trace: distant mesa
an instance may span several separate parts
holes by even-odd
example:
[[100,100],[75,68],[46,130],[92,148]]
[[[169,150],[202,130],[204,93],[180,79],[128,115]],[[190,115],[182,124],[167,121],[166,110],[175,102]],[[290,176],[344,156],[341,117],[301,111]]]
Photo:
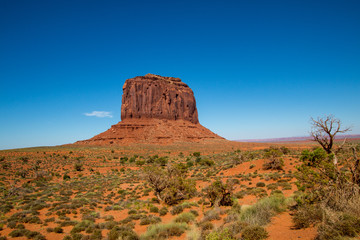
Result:
[[75,144],[106,145],[111,144],[143,143],[158,144],[164,144],[178,142],[200,142],[206,140],[211,140],[224,139],[203,126],[199,122],[195,98],[192,90],[178,78],[168,77],[164,77],[152,74],[147,74],[144,76],[140,76],[126,80],[123,89],[121,112],[121,121],[106,131],[97,135],[90,139],[76,142]]

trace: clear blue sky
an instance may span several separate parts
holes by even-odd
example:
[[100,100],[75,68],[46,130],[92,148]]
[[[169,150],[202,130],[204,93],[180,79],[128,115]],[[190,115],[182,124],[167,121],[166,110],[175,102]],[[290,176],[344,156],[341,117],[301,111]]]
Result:
[[[0,149],[47,145],[58,145],[92,137],[120,121],[122,87],[126,79],[149,73],[180,78],[192,88],[195,94],[201,124],[228,139],[242,139],[303,136],[308,135],[310,118],[332,113],[353,129],[352,133],[360,133],[360,0],[318,1],[314,0],[276,1],[261,0],[241,1],[187,1],[150,1],[38,0],[0,0]],[[94,111],[107,111],[114,117],[85,116]]]

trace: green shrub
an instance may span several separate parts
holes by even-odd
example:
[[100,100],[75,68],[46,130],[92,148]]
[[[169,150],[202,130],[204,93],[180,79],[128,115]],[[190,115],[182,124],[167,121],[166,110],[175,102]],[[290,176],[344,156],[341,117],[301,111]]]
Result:
[[6,163],[6,162],[2,164],[2,168],[5,170],[9,169],[11,166],[11,164],[10,163]]
[[154,213],[158,213],[159,211],[158,207],[154,206],[150,207],[150,212]]
[[259,226],[249,226],[245,228],[244,229],[242,232],[242,238],[245,240],[260,240],[265,239],[268,237],[268,233],[263,227]]
[[155,162],[159,164],[161,166],[166,166],[166,165],[168,162],[168,157],[160,157],[156,159]]
[[190,213],[192,213],[195,217],[199,216],[199,215],[198,211],[192,209],[191,211],[190,209]]
[[16,227],[16,229],[25,229],[25,225],[23,224],[18,224]]
[[194,152],[192,155],[195,157],[200,157],[201,153],[199,152]]
[[103,238],[102,233],[100,229],[95,229],[91,235],[90,236],[90,240],[102,240]]
[[71,179],[70,178],[70,177],[66,172],[63,176],[63,180]]
[[236,221],[234,222],[233,222],[227,225],[227,227],[232,234],[233,234],[233,236],[240,234],[243,230],[245,228],[249,226],[248,224],[240,221]]
[[145,240],[150,240],[167,239],[172,236],[181,236],[185,231],[189,229],[188,225],[185,223],[170,223],[166,224],[160,224],[152,225],[148,228],[147,232],[142,235],[142,239]]
[[284,155],[285,153],[285,155],[290,153],[290,149],[284,146],[282,146],[281,145],[280,150]]
[[129,210],[128,213],[129,215],[134,214],[138,213],[137,212],[137,210],[133,209]]
[[263,182],[258,182],[256,185],[256,187],[265,187],[265,183]]
[[183,212],[184,209],[182,205],[175,205],[177,206],[173,206],[170,212],[172,215],[176,215],[182,212]]
[[284,163],[282,159],[280,158],[283,154],[283,152],[278,148],[274,147],[270,147],[270,148],[264,150],[264,158],[266,158],[266,160],[264,164],[263,165],[263,169],[266,170],[270,170],[268,169],[275,170],[282,170],[284,165]]
[[199,227],[203,230],[201,231],[211,230],[215,227],[214,226],[212,222],[208,221],[203,221],[199,223]]
[[186,162],[187,167],[189,168],[193,166],[194,166],[194,162],[190,160]]
[[15,237],[20,237],[25,236],[25,234],[30,230],[22,229],[16,229],[9,233],[9,236],[14,238]]
[[108,239],[111,240],[116,240],[120,239],[127,240],[138,240],[139,238],[137,234],[130,228],[126,226],[114,226],[108,234]]
[[71,233],[72,239],[73,240],[82,240],[84,237],[84,235],[79,233],[73,233],[72,235]]
[[198,163],[201,165],[211,166],[215,165],[215,162],[212,160],[208,159],[204,158],[206,159],[201,159]]
[[247,194],[246,191],[243,190],[235,193],[234,192],[234,197],[240,199],[241,199]]
[[230,229],[225,228],[225,229],[214,231],[209,234],[206,236],[206,240],[236,240],[236,239],[231,233],[229,230]]
[[44,236],[40,234],[38,235],[33,239],[38,240],[46,240],[48,239]]
[[271,183],[266,186],[268,190],[274,190],[278,188],[278,183]]
[[25,236],[29,239],[41,239],[39,238],[43,239],[43,237],[39,232],[33,231],[27,231],[25,234]]
[[63,233],[63,229],[60,227],[55,227],[53,231],[56,233]]
[[164,216],[168,213],[168,209],[166,207],[162,207],[159,211],[159,215],[162,216]]
[[220,220],[219,210],[217,209],[213,209],[209,210],[204,213],[204,217],[202,221],[209,221],[216,220]]
[[174,219],[174,222],[183,222],[187,223],[191,222],[195,220],[195,215],[193,213],[189,212],[185,212],[180,214]]
[[211,206],[217,205],[222,206],[230,206],[233,204],[232,197],[233,185],[229,183],[225,184],[220,180],[216,180],[209,186],[205,189],[206,194],[206,198],[208,198],[211,204]]
[[17,223],[16,221],[10,221],[7,223],[7,227],[13,229],[16,227]]
[[25,178],[27,176],[28,172],[25,170],[19,170],[21,171],[17,171],[16,174],[17,175],[21,177],[21,178]]
[[343,236],[356,237],[360,232],[360,217],[358,217],[344,213],[339,219],[339,222],[336,224],[335,225],[337,229],[341,232]]
[[263,165],[263,169],[266,170],[282,170],[284,165],[284,163],[283,159],[279,158],[272,158],[267,160],[266,160],[264,164]]
[[29,158],[24,156],[19,158],[19,159],[23,161],[25,163],[27,163],[29,160]]
[[196,192],[196,184],[194,180],[190,179],[186,179],[186,173],[187,169],[180,164],[175,164],[170,166],[165,170],[155,166],[144,168],[144,178],[150,185],[153,188],[155,196],[159,199],[165,202],[166,204],[173,205],[184,199],[188,199],[192,197]]
[[135,163],[136,165],[141,166],[145,164],[145,160],[137,160]]
[[85,229],[91,225],[95,224],[93,222],[88,220],[84,220],[84,221],[78,223],[74,226],[70,232],[71,234],[75,233],[79,233],[80,232],[85,231]]
[[284,193],[280,190],[276,189],[276,190],[271,191],[270,195],[282,194]]
[[140,225],[144,225],[155,224],[161,222],[161,218],[157,217],[158,216],[148,215],[150,216],[146,216],[146,217],[141,219],[140,221]]
[[318,147],[313,151],[305,150],[301,153],[300,160],[309,166],[315,166],[319,165],[319,163],[327,158],[328,156],[326,152],[323,148]]
[[128,157],[121,157],[120,159],[120,163],[123,164],[127,161],[128,161]]
[[74,169],[77,171],[83,171],[84,170],[83,165],[81,162],[76,162],[74,165]]

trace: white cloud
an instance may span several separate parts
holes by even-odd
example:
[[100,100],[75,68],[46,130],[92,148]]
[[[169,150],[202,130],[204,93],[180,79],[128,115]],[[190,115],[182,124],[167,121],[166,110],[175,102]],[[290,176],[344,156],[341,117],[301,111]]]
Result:
[[90,113],[84,113],[85,116],[93,116],[103,118],[105,117],[112,118],[113,116],[111,112],[101,111],[94,111]]

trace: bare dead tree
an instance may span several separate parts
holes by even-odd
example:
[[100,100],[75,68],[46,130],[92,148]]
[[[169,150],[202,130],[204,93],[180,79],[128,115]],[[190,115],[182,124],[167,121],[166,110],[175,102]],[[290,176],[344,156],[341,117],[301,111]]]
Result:
[[196,187],[195,182],[190,179],[187,179],[186,169],[182,169],[180,164],[175,164],[173,165],[168,165],[167,168],[163,169],[156,165],[145,167],[143,170],[143,179],[145,179],[154,190],[154,195],[161,201],[165,202],[166,204],[173,205],[183,199],[188,199],[196,193]]
[[149,167],[144,169],[143,177],[150,185],[154,190],[155,192],[155,196],[161,201],[163,200],[161,196],[161,192],[165,190],[168,186],[169,182],[168,176],[164,173],[166,172],[160,168],[156,167]]
[[337,164],[337,160],[335,152],[334,153],[333,148],[335,137],[338,133],[344,133],[350,131],[349,127],[342,129],[342,124],[340,120],[336,118],[332,115],[329,115],[322,118],[316,118],[318,119],[311,118],[312,129],[310,133],[314,141],[318,142],[322,147],[328,154],[333,153],[335,154],[334,160],[334,164]]

